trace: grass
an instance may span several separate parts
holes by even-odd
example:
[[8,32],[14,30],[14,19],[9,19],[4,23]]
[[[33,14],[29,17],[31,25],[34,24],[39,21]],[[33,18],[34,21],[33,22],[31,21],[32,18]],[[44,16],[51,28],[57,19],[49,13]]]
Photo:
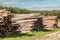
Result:
[[47,34],[52,33],[58,31],[60,31],[60,28],[56,28],[56,29],[52,31],[44,30],[38,31],[34,31],[29,33],[23,34],[15,34],[8,36],[10,37],[4,38],[0,38],[0,40],[35,40],[35,39],[43,36]]

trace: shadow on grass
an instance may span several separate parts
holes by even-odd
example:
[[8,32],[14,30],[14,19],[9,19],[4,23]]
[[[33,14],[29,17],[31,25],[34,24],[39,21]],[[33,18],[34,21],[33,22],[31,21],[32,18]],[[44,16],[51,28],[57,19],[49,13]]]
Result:
[[[26,36],[29,37],[35,36],[32,34],[24,33],[22,34],[12,34],[7,37],[7,38],[11,38],[20,37],[24,36],[25,38]],[[41,30],[39,31],[31,31],[34,32],[51,32],[53,30]]]
[[40,30],[44,32],[50,32],[54,30],[52,30]]
[[34,30],[32,31],[41,32],[39,31],[46,32],[52,32],[54,30],[40,30],[38,31]]
[[[6,38],[11,38],[20,37],[24,36],[25,38],[26,36],[31,37],[35,35],[32,34],[25,33],[21,34],[14,34],[8,35],[10,36]],[[41,30],[39,31],[35,31],[38,32],[51,32],[53,30]],[[33,30],[32,32],[34,32]]]
[[8,38],[13,38],[17,37],[28,36],[33,36],[35,35],[24,33],[22,34],[12,34],[7,37]]

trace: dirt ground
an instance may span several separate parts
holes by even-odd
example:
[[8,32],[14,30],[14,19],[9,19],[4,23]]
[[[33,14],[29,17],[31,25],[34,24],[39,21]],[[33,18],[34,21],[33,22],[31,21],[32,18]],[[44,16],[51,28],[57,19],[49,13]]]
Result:
[[45,35],[44,37],[36,39],[37,40],[56,40],[60,39],[60,30],[59,32],[55,32],[51,34]]
[[[60,31],[56,32],[55,32],[51,34],[48,34],[40,38],[35,39],[38,40],[60,40]],[[58,26],[60,26],[60,22],[59,21]]]

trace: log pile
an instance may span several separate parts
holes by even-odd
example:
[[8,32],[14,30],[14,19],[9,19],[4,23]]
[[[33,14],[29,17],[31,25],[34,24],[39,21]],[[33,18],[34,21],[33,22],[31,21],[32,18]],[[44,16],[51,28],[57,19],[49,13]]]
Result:
[[40,13],[36,13],[35,15],[35,13],[31,14],[10,14],[10,12],[5,10],[0,10],[0,37],[5,37],[13,33],[19,32],[20,33],[26,33],[31,31],[32,30],[41,30],[41,29],[45,30],[43,29],[52,30],[57,27],[57,17],[55,16],[48,16],[44,17],[46,16],[41,16]]
[[5,10],[4,8],[4,10],[0,10],[0,37],[6,37],[12,33],[13,32],[15,32],[12,30],[17,30],[13,28],[16,28],[12,25],[11,21],[12,15],[8,14],[11,12]]
[[17,31],[21,31],[21,33],[26,33],[31,31],[32,30],[39,30],[37,31],[42,30],[46,30],[44,29],[48,30],[52,30],[57,27],[57,16],[50,16],[44,17],[46,16],[42,16],[39,14],[13,14],[14,16],[12,19],[13,22],[14,20],[16,24],[19,24],[19,27]]
[[44,28],[42,29],[52,30],[57,27],[57,22],[58,24],[57,20],[57,16],[46,16],[44,17],[43,18],[43,24]]
[[[19,29],[17,30],[20,31],[22,32],[20,33],[25,33],[29,32],[34,29],[35,30],[39,30],[41,26],[41,22],[40,19],[41,21],[41,15],[39,13],[33,14],[35,13],[31,14],[14,14],[14,18],[13,16],[12,21],[14,21],[20,25]],[[39,25],[39,20],[40,22],[40,23]],[[38,28],[38,26],[39,26],[39,27]],[[35,27],[36,27],[36,28],[35,29]]]

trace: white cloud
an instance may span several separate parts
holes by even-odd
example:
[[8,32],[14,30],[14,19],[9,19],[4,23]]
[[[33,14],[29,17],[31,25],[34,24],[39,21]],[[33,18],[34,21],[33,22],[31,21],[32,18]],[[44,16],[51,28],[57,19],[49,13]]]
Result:
[[35,6],[39,6],[36,4],[32,5]]
[[43,5],[33,4],[35,5],[28,6],[27,9],[39,10],[48,10],[59,9],[60,8],[60,4],[49,4]]
[[16,2],[3,2],[6,4],[16,4]]
[[35,4],[32,6],[30,7],[56,7],[60,6],[60,4],[52,4],[40,5]]

